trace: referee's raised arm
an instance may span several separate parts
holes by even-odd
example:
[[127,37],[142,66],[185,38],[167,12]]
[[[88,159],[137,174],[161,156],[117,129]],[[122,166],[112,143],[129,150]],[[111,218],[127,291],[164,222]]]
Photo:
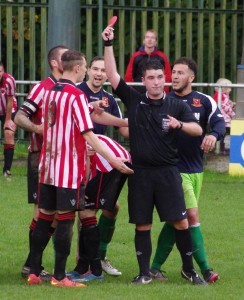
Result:
[[114,55],[113,46],[114,35],[114,31],[113,27],[109,25],[109,26],[106,27],[102,33],[102,37],[104,42],[104,56],[105,68],[108,79],[110,82],[113,88],[116,89],[118,85],[120,80],[120,76],[118,72],[117,71],[116,63]]

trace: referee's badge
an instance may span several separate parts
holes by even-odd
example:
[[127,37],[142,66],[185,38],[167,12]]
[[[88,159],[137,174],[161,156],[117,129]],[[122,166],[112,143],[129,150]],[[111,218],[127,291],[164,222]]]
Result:
[[171,121],[167,118],[162,118],[162,131],[167,133],[169,130],[169,121]]

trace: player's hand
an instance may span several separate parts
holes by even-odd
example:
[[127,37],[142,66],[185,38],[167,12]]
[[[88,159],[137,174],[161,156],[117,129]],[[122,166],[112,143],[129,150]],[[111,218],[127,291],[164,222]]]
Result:
[[200,147],[204,152],[205,153],[207,153],[214,150],[216,143],[217,140],[215,136],[211,135],[206,135],[204,138]]
[[87,145],[87,156],[90,157],[94,155],[95,155],[96,151],[89,145]]
[[38,125],[35,125],[35,133],[42,136],[43,134],[44,125],[42,124]]
[[91,105],[94,109],[94,110],[97,114],[101,114],[103,111],[104,113],[103,102],[102,100],[98,100],[96,101],[92,101],[94,102],[90,103]]
[[113,27],[109,25],[109,26],[106,27],[102,33],[102,37],[104,41],[113,40],[114,38],[114,29]]
[[7,129],[12,131],[15,132],[16,128],[16,124],[10,119],[11,120],[6,120],[4,124],[4,130],[6,130]]
[[126,165],[124,162],[128,162],[130,160],[123,159],[118,157],[114,157],[110,159],[109,163],[115,168],[122,173],[127,174],[132,174],[135,172],[127,166]]

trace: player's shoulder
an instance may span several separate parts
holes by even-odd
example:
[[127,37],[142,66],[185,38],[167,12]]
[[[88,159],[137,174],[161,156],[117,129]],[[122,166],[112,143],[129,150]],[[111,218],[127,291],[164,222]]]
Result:
[[3,75],[4,80],[9,83],[15,83],[15,81],[14,77],[10,74],[5,72]]

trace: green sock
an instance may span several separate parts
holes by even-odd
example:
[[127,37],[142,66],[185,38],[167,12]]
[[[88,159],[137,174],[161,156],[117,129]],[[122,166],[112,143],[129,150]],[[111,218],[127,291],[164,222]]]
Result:
[[201,270],[201,271],[203,275],[208,268],[209,270],[209,266],[207,262],[206,254],[204,246],[204,242],[203,237],[200,226],[200,223],[199,226],[190,227],[191,237],[192,235],[193,252],[193,256],[198,265]]
[[168,256],[172,250],[175,242],[175,231],[174,227],[167,223],[165,223],[159,235],[158,240],[157,247],[151,268],[154,269],[160,270],[162,265],[166,260]]
[[100,236],[99,255],[101,260],[104,260],[106,255],[108,245],[112,239],[113,234],[115,229],[115,225],[116,219],[113,220],[108,218],[102,214],[101,213],[98,224],[99,228]]

